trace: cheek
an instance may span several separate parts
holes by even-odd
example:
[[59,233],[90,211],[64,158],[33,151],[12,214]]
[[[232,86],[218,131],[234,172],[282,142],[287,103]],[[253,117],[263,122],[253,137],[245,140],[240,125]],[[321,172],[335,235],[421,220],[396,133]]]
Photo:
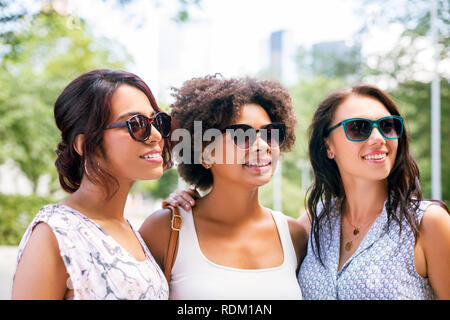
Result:
[[214,162],[217,164],[243,164],[245,161],[245,155],[246,151],[238,148],[230,141],[222,141],[215,146],[213,155],[214,157]]
[[393,164],[396,159],[398,147],[398,140],[392,140],[390,141],[389,142],[390,156],[391,160],[392,158],[392,162]]
[[104,144],[103,142],[106,158],[106,159],[110,165],[120,164],[125,163],[131,158],[136,156],[135,149],[133,145],[133,141],[130,141],[130,137],[115,135],[117,136],[105,136],[104,139]]

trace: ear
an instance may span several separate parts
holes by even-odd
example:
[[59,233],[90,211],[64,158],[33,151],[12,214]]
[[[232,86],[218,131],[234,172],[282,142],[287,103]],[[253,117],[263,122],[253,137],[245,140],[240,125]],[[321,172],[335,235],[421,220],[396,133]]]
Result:
[[329,139],[330,138],[325,138],[324,141],[325,146],[327,154],[327,157],[330,159],[334,159],[335,155],[334,147],[332,143]]
[[210,143],[210,144],[206,146],[202,153],[202,164],[206,169],[210,169],[212,166],[214,162],[215,147],[214,149],[213,144],[214,143]]
[[75,138],[73,143],[73,147],[77,153],[81,156],[83,156],[84,137],[84,134],[78,134]]

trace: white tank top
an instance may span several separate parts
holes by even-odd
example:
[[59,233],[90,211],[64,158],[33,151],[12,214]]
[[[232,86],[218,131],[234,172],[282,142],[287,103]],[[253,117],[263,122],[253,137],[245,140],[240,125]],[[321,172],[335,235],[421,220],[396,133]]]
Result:
[[177,256],[171,273],[170,290],[170,299],[177,300],[181,299],[202,300],[208,299],[213,300],[277,300],[281,299],[288,300],[302,299],[301,291],[296,277],[297,259],[290,234],[286,216],[280,212],[271,211],[277,227],[283,250],[284,258],[282,264],[276,267],[261,269],[242,269],[219,265],[207,259],[201,251],[196,232],[193,217],[191,210],[187,212],[180,207],[180,213],[183,219],[183,223],[180,232]]

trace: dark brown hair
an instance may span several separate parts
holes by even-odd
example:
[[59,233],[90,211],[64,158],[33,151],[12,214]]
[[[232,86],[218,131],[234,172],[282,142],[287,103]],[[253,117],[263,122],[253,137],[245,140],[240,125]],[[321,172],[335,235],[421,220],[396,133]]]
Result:
[[[350,88],[333,92],[320,103],[314,115],[309,130],[309,156],[314,174],[314,181],[307,193],[307,206],[312,222],[311,237],[315,237],[312,243],[313,250],[321,262],[320,253],[319,233],[323,231],[323,222],[329,220],[333,205],[340,206],[345,198],[345,194],[338,168],[334,160],[328,158],[324,140],[327,136],[336,108],[341,104],[351,95],[357,95],[371,97],[382,103],[392,115],[401,116],[394,102],[385,92],[374,86],[361,84]],[[405,218],[416,236],[418,232],[418,221],[415,213],[423,197],[419,180],[420,176],[418,166],[409,151],[408,133],[404,130],[403,135],[399,138],[396,159],[387,180],[388,184],[388,195],[386,207],[389,226],[392,220],[399,224],[400,233],[402,229],[402,222]],[[319,210],[318,204],[324,205]],[[333,203],[334,197],[336,201]]]
[[[185,181],[201,190],[208,190],[213,184],[212,172],[193,160],[197,157],[201,157],[201,151],[194,150],[194,121],[202,121],[202,134],[210,128],[222,129],[232,124],[239,117],[240,109],[243,105],[252,103],[260,105],[266,111],[273,122],[284,122],[286,126],[286,139],[281,147],[281,151],[288,151],[293,148],[295,141],[295,127],[297,122],[289,93],[279,82],[258,80],[251,78],[225,79],[217,74],[212,76],[207,76],[186,81],[179,89],[173,88],[176,101],[171,106],[171,114],[180,128],[187,129],[191,135],[191,164],[182,163],[178,165],[178,172]],[[203,149],[208,142],[203,142]]]
[[[83,175],[87,172],[87,177],[94,183],[102,185],[110,197],[113,193],[113,186],[118,187],[118,181],[105,168],[101,168],[95,159],[96,152],[100,151],[104,155],[103,143],[104,129],[108,123],[111,112],[111,100],[114,93],[120,85],[125,84],[135,87],[144,93],[148,98],[152,107],[156,112],[160,110],[150,89],[143,80],[134,74],[125,71],[102,69],[88,72],[81,75],[67,85],[55,102],[54,111],[55,122],[61,133],[61,140],[58,145],[56,152],[58,156],[55,163],[59,176],[60,184],[65,191],[72,193],[78,189]],[[163,152],[164,168],[171,167],[171,161],[169,149],[169,139],[165,139]],[[84,134],[82,157],[77,153],[73,146],[77,134]]]

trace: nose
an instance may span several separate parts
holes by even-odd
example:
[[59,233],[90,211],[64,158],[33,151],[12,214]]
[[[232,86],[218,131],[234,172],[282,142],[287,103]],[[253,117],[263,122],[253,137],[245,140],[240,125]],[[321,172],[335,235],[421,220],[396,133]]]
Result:
[[159,143],[162,139],[162,136],[158,129],[152,124],[151,126],[151,130],[150,135],[147,141],[144,141],[149,144],[155,143]]
[[371,133],[368,139],[368,143],[371,144],[382,144],[386,143],[386,142],[383,136],[376,125],[374,125]]
[[270,147],[267,142],[263,139],[261,137],[261,132],[258,132],[255,141],[250,148],[250,151],[255,152],[257,152],[266,151],[270,149]]

